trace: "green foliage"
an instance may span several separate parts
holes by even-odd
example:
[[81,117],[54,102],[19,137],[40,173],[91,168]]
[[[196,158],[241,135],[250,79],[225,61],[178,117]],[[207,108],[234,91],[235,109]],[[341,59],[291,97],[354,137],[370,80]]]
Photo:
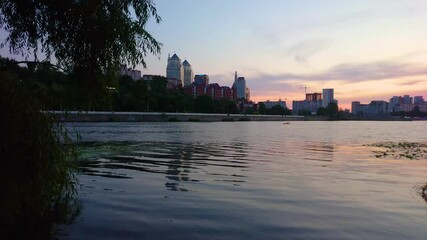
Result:
[[121,63],[128,63],[135,65],[142,63],[145,67],[144,57],[149,53],[158,54],[160,50],[160,44],[144,28],[149,19],[152,15],[157,23],[162,20],[157,14],[156,8],[152,0],[128,0],[116,1],[112,0],[96,1],[83,1],[65,0],[61,1],[39,0],[28,1],[4,0],[0,2],[0,27],[5,28],[9,33],[7,40],[12,52],[25,54],[31,49],[36,56],[38,50],[50,57],[53,53],[60,65],[69,69],[91,73],[92,78],[99,70],[104,72],[116,68]]
[[156,55],[160,53],[160,43],[155,40],[149,32],[145,30],[145,26],[150,17],[154,17],[156,22],[160,22],[154,3],[150,0],[129,0],[117,1],[113,0],[95,1],[83,1],[65,0],[61,1],[41,0],[26,1],[12,0],[2,0],[0,4],[0,27],[5,29],[9,34],[6,40],[10,47],[10,51],[15,54],[20,53],[24,55],[32,50],[36,61],[38,52],[45,54],[48,60],[53,55],[64,70],[70,74],[73,90],[79,97],[75,99],[75,103],[80,109],[95,110],[107,107],[103,104],[110,96],[105,87],[111,85],[111,81],[116,75],[119,65],[123,63],[135,66],[140,63],[145,67],[145,56],[150,53]]
[[421,113],[420,108],[417,104],[417,106],[415,106],[413,110],[409,112],[402,112],[404,111],[394,112],[392,114],[393,116],[408,117],[427,117],[427,112],[422,112]]
[[15,238],[24,238],[27,233],[33,239],[39,238],[44,239],[50,237],[52,222],[61,220],[69,223],[78,211],[78,204],[69,205],[73,200],[75,192],[75,179],[72,172],[73,168],[72,161],[75,157],[75,153],[65,129],[48,114],[40,111],[42,107],[32,93],[26,89],[25,85],[19,81],[17,75],[1,68],[0,73],[0,108],[2,141],[0,141],[0,179],[2,183],[2,192],[0,196],[0,236],[6,236],[11,235]]
[[195,112],[204,113],[214,113],[215,111],[216,106],[215,102],[211,97],[204,95],[203,96],[199,96],[195,99],[194,108]]
[[179,120],[175,117],[170,117],[168,120],[168,122],[179,122]]
[[267,109],[264,103],[260,103],[258,107],[258,110],[259,114],[267,114]]
[[191,122],[200,122],[200,119],[198,118],[189,118],[188,121]]
[[326,108],[327,110],[328,115],[330,119],[331,120],[338,119],[338,105],[336,103],[332,102],[330,102],[327,106]]
[[303,109],[304,110],[299,110],[298,113],[298,115],[303,116],[311,116],[311,114],[312,116],[311,111]]
[[264,103],[260,103],[258,107],[258,111],[260,114],[271,115],[292,115],[292,111],[290,109],[282,107],[283,106],[277,105],[276,105],[272,107],[269,109],[267,109]]
[[239,118],[238,121],[250,121],[252,120],[248,117],[241,117],[243,118]]
[[247,109],[246,107],[245,114],[254,114],[255,111],[253,107],[248,107]]
[[216,111],[217,113],[221,113],[234,114],[238,112],[237,104],[234,102],[230,100],[226,99],[221,99],[220,101],[219,99],[218,107]]
[[222,121],[226,122],[230,122],[234,121],[234,118],[230,117],[231,118],[223,118]]
[[328,116],[328,110],[326,108],[322,107],[320,107],[317,111],[317,115],[320,116]]

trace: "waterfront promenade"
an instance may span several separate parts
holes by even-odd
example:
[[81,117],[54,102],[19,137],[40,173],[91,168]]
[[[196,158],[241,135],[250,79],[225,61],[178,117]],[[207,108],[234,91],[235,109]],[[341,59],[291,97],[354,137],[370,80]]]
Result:
[[181,113],[159,112],[129,112],[85,111],[52,111],[52,113],[58,117],[60,121],[69,122],[155,122],[178,121],[186,122],[190,121],[197,122],[207,122],[230,121],[303,121],[306,119],[302,116],[286,115],[260,115],[238,114],[221,114],[199,113]]

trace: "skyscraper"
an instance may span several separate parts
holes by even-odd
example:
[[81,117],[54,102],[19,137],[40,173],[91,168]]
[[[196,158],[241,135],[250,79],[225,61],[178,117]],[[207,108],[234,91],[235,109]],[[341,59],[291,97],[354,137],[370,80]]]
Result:
[[168,57],[168,61],[167,65],[166,74],[167,78],[172,78],[177,80],[181,82],[181,84],[184,79],[184,76],[183,78],[184,73],[180,58],[175,54],[171,57]]
[[234,88],[237,93],[236,96],[237,99],[241,99],[245,98],[246,100],[246,81],[244,77],[239,77],[237,76],[237,72],[235,72],[235,80],[233,86],[233,90]]
[[184,86],[188,86],[191,85],[192,82],[194,77],[192,68],[188,61],[187,60],[183,60],[185,61],[182,64],[184,73],[184,77],[183,82]]
[[197,74],[199,75],[195,75],[195,85],[198,86],[205,86],[209,85],[209,76],[205,74]]
[[330,89],[323,89],[322,92],[323,97],[322,102],[322,107],[327,107],[329,103],[334,102],[334,89],[332,88]]

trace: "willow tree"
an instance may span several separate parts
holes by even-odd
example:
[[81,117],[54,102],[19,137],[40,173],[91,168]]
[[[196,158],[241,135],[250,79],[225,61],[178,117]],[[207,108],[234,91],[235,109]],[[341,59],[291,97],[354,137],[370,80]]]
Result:
[[161,19],[152,0],[92,0],[88,1],[72,0],[53,1],[49,0],[0,0],[0,26],[9,33],[5,42],[10,48],[10,52],[27,56],[33,55],[38,61],[38,53],[42,53],[48,60],[55,56],[58,66],[73,74],[75,82],[81,89],[85,89],[87,94],[96,95],[102,87],[102,80],[105,75],[117,71],[120,64],[124,63],[134,66],[141,63],[146,68],[146,63],[144,59],[147,54],[159,55],[161,44],[144,28],[151,17],[159,24]]
[[[145,28],[148,20],[153,17],[157,23],[161,20],[151,0],[0,0],[0,26],[9,34],[5,40],[12,53],[28,56],[33,55],[37,63],[38,59],[37,53],[41,53],[49,59],[54,57],[58,66],[74,76],[74,80],[79,87],[86,90],[86,97],[90,95],[95,99],[102,88],[102,81],[108,73],[116,72],[120,63],[147,65],[143,58],[148,54],[160,54],[160,45]],[[67,208],[62,206],[63,199],[67,200],[69,191],[74,191],[74,179],[68,165],[73,152],[63,144],[67,136],[60,125],[56,125],[53,119],[39,110],[44,108],[38,104],[34,94],[23,87],[19,78],[13,71],[9,64],[0,64],[0,130],[2,138],[0,142],[0,181],[3,185],[0,197],[0,235],[9,239],[12,233],[12,238],[23,239],[46,239],[44,233],[49,233],[51,228],[50,221],[56,221],[57,215]],[[42,231],[39,235],[33,232]]]

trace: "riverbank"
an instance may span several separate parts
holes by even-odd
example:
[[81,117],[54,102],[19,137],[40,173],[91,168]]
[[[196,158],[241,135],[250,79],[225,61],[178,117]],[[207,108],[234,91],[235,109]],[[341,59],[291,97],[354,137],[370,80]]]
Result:
[[256,115],[234,114],[218,114],[196,113],[171,113],[149,112],[115,112],[75,111],[51,111],[60,121],[67,122],[168,122],[207,122],[230,121],[303,121],[307,119],[303,116],[283,115]]
[[[88,111],[50,111],[62,122],[210,122],[233,121],[329,121],[329,117],[317,116],[308,116],[308,117],[292,115],[268,115],[234,114],[221,114],[199,113],[190,113],[146,112],[122,112]],[[423,120],[423,119],[402,118],[398,118],[390,116],[383,116],[377,117],[353,117],[344,120],[361,121],[400,121]]]

